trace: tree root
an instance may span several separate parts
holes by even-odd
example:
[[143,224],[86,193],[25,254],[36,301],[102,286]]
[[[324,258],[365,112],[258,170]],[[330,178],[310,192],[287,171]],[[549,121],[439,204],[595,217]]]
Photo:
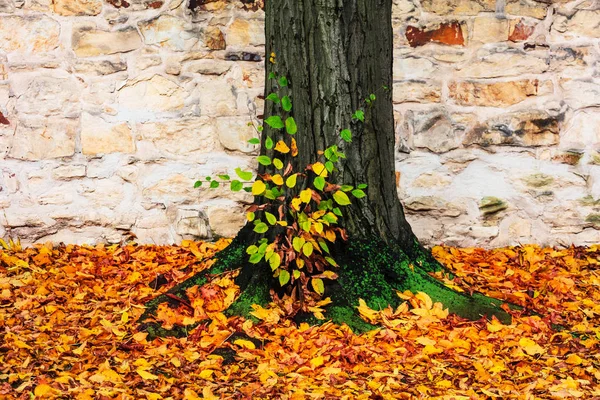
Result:
[[[337,279],[326,285],[325,297],[330,296],[333,303],[326,308],[325,317],[337,324],[346,323],[354,332],[363,332],[377,328],[361,319],[356,309],[359,299],[363,299],[372,309],[382,309],[388,306],[396,307],[404,301],[397,295],[397,291],[426,292],[434,302],[441,302],[450,312],[471,320],[496,317],[503,323],[511,324],[511,315],[500,307],[504,302],[478,293],[468,294],[455,291],[428,274],[446,269],[415,241],[414,247],[406,252],[399,248],[395,248],[376,238],[370,241],[350,240],[338,249],[334,257],[340,266]],[[139,328],[149,332],[150,336],[185,336],[196,326],[178,327],[168,330],[153,322],[144,322],[154,316],[159,304],[167,302],[176,306],[181,302],[187,302],[186,289],[207,283],[209,274],[220,273],[241,267],[241,272],[235,280],[241,291],[241,295],[224,313],[229,316],[236,315],[254,319],[250,314],[253,304],[266,305],[271,301],[270,289],[279,287],[265,266],[249,264],[246,260],[245,243],[236,239],[228,247],[216,255],[217,260],[211,269],[194,276],[147,303],[147,308],[137,322],[143,323]],[[296,322],[323,323],[310,314],[302,313],[295,316]],[[509,304],[515,310],[521,307]]]

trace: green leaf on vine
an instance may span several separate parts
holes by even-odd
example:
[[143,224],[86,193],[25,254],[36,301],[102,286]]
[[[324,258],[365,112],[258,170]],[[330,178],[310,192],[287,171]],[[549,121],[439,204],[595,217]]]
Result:
[[253,173],[251,172],[241,170],[239,167],[235,169],[235,171],[239,178],[243,180],[244,181],[248,181],[252,179],[253,175]]
[[230,176],[226,174],[222,174],[217,176],[219,177],[219,178],[226,181],[230,180]]
[[288,271],[284,270],[281,270],[279,274],[279,282],[281,286],[283,286],[288,283],[290,279],[290,275]]
[[218,188],[220,185],[221,184],[217,181],[213,180],[210,184],[210,188],[215,189],[213,188]]
[[345,129],[340,132],[340,134],[341,138],[345,141],[349,143],[352,142],[352,134],[350,130],[349,129]]
[[280,99],[276,93],[271,93],[265,98],[268,100],[270,100],[277,104],[280,103]]
[[297,130],[297,126],[293,117],[288,117],[285,122],[285,124],[286,130],[288,134],[292,135],[296,134]]
[[257,161],[261,164],[265,166],[267,166],[271,164],[271,160],[270,157],[263,155],[257,157]]
[[267,137],[265,141],[265,145],[266,149],[272,149],[274,145],[274,143],[271,137]]
[[362,110],[358,110],[353,114],[352,118],[358,120],[362,122],[364,122],[364,112]]
[[326,181],[324,180],[326,179],[321,176],[317,176],[314,180],[313,183],[316,189],[323,191]]
[[366,195],[364,191],[360,189],[356,189],[352,191],[353,196],[359,199],[365,197]]
[[266,212],[265,211],[265,216],[267,220],[267,222],[271,225],[275,225],[277,221],[276,217],[272,213]]
[[290,99],[288,96],[284,96],[281,100],[281,104],[283,109],[287,112],[291,111],[292,107],[292,104]]
[[196,188],[201,187],[202,183],[202,181],[196,181],[194,184],[194,188]]
[[265,121],[271,128],[276,129],[280,129],[284,127],[285,126],[280,116],[269,116]]
[[283,163],[280,159],[276,158],[274,158],[272,162],[276,169],[282,169],[283,167]]
[[243,184],[238,180],[233,180],[230,185],[230,189],[235,192],[242,190],[243,186]]
[[261,234],[267,232],[268,230],[269,229],[267,224],[263,222],[258,222],[254,228],[254,232]]
[[260,140],[257,138],[253,138],[249,140],[248,139],[248,143],[255,145],[260,144]]
[[279,78],[278,82],[281,87],[285,87],[288,86],[288,81],[286,77],[284,76],[283,76]]

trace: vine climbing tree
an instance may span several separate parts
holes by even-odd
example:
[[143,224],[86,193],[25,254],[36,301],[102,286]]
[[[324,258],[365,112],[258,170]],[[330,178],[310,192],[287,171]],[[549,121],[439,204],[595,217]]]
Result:
[[[500,307],[503,302],[478,294],[458,293],[429,275],[443,269],[419,243],[406,219],[397,194],[394,167],[394,126],[392,102],[392,0],[267,0],[265,4],[266,22],[266,53],[270,56],[266,66],[264,123],[256,127],[261,137],[253,142],[260,145],[258,175],[237,169],[230,175],[217,176],[208,183],[212,188],[228,183],[233,191],[245,189],[255,195],[255,202],[248,210],[248,222],[228,248],[217,254],[211,270],[193,277],[148,303],[141,321],[150,320],[159,303],[185,297],[185,289],[207,282],[211,274],[240,269],[236,281],[242,292],[227,313],[248,316],[254,304],[266,304],[274,298],[291,299],[288,315],[299,320],[314,320],[308,309],[322,298],[329,298],[324,317],[359,330],[371,328],[357,314],[356,307],[362,299],[373,309],[401,303],[398,291],[426,292],[433,300],[442,302],[450,311],[470,319],[495,316],[504,322],[510,321],[510,315]],[[159,328],[145,324],[146,328],[162,334]]]

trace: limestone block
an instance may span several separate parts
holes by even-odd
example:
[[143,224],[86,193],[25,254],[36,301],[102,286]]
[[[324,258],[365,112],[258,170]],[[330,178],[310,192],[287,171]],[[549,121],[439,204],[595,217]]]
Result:
[[436,153],[442,153],[459,147],[461,143],[463,134],[470,122],[470,117],[463,118],[459,115],[450,115],[445,109],[432,109],[434,110],[416,111],[411,111],[407,113],[406,120],[407,128],[411,137],[409,140],[415,148],[425,148]]
[[463,213],[463,210],[458,205],[450,203],[439,197],[433,196],[419,196],[417,197],[409,197],[403,201],[404,206],[408,212],[425,212],[434,215],[453,217],[457,217]]
[[223,237],[228,238],[235,237],[239,230],[242,228],[246,221],[246,214],[244,208],[233,202],[220,202],[220,204],[214,204],[206,207],[205,211],[212,231],[216,237]]
[[414,79],[423,78],[429,78],[434,77],[438,66],[428,59],[426,58],[412,56],[408,55],[409,56],[403,56],[395,57],[393,63],[393,79],[396,80]]
[[44,116],[59,115],[69,118],[73,118],[78,117],[81,111],[81,106],[80,102],[81,94],[81,85],[78,80],[62,71],[58,71],[49,75],[45,75],[38,73],[34,73],[12,74],[10,81],[11,88],[16,98],[15,108],[20,113],[38,116]]
[[102,0],[54,0],[54,12],[61,15],[66,16],[98,15],[102,10]]
[[175,223],[176,233],[185,238],[191,237],[200,239],[201,238],[205,239],[211,237],[208,219],[204,213],[198,210],[190,209],[178,209]]
[[249,20],[241,18],[237,18],[227,27],[226,34],[226,41],[229,46],[239,47],[256,46],[261,46],[265,44],[264,27],[264,21],[260,20]]
[[20,184],[17,175],[14,171],[7,169],[3,169],[1,177],[2,179],[0,187],[8,193],[12,194],[17,193],[20,189]]
[[460,76],[471,78],[490,78],[514,76],[519,76],[525,74],[537,74],[542,73],[548,70],[548,59],[530,54],[519,49],[502,47],[492,49],[484,48],[477,52],[475,59],[464,64],[459,71]]
[[408,16],[417,12],[417,7],[414,0],[393,0],[392,9],[392,19],[401,18],[405,18]]
[[204,42],[207,47],[212,50],[225,50],[227,46],[225,38],[223,33],[220,28],[216,27],[208,27],[204,32]]
[[163,112],[181,110],[184,106],[184,101],[186,94],[183,88],[176,83],[160,75],[154,75],[136,79],[128,82],[118,91],[118,101],[120,106],[130,110],[137,110],[149,112]]
[[473,42],[480,43],[493,43],[507,41],[509,34],[509,24],[508,20],[504,18],[489,17],[476,17],[473,22],[473,29],[471,38]]
[[463,143],[466,145],[478,144],[483,146],[496,145],[532,146],[530,147],[554,145],[558,143],[560,127],[559,122],[559,117],[549,115],[548,113],[541,111],[527,111],[504,114],[500,116],[491,118],[483,124],[479,124],[468,132]]
[[175,174],[173,175],[167,176],[157,182],[145,187],[142,192],[143,197],[155,203],[169,204],[175,202],[183,202],[196,200],[199,196],[199,191],[193,187],[195,180],[188,177],[182,174]]
[[571,40],[580,37],[600,38],[600,10],[578,10],[572,15],[558,15],[555,20],[552,26],[552,38],[558,40]]
[[[90,208],[94,210],[103,207],[110,209],[117,209],[118,207],[123,205],[123,201],[127,192],[131,191],[131,185],[124,183],[119,177],[115,177],[108,179],[98,179],[91,182],[82,184],[78,189],[79,194],[88,201]],[[109,219],[103,222],[103,225],[116,225],[114,220]],[[131,212],[130,207],[126,206],[122,211]]]
[[74,27],[72,38],[73,49],[78,57],[90,57],[95,56],[129,52],[137,49],[142,46],[142,40],[137,30],[131,27],[116,31],[105,31],[96,29],[92,29],[88,26]]
[[52,12],[53,8],[53,0],[16,0],[22,5],[18,6],[26,10],[42,12]]
[[216,127],[218,139],[223,147],[228,150],[239,151],[246,153],[250,153],[256,151],[256,146],[249,144],[248,141],[252,138],[257,136],[257,134],[253,127],[247,125],[249,121],[247,117],[222,117],[216,119]]
[[595,165],[590,167],[588,178],[588,183],[587,181],[589,187],[590,193],[593,199],[597,199],[597,207],[600,208],[600,166]]
[[73,66],[74,72],[89,75],[108,75],[127,70],[127,63],[119,58],[115,60],[96,60],[92,61],[86,60],[77,60]]
[[9,157],[25,160],[38,160],[72,156],[75,151],[75,138],[79,123],[78,120],[59,118],[31,118],[27,119],[21,119],[18,123],[12,147],[9,153]]
[[407,81],[397,82],[393,85],[393,103],[418,102],[438,103],[441,99],[441,82],[431,82],[420,80],[411,80]]
[[150,56],[140,57],[135,60],[136,68],[140,70],[144,70],[149,68],[155,66],[161,65],[162,61],[161,57],[156,55],[154,55]]
[[237,109],[237,101],[234,88],[225,78],[217,78],[199,83],[195,93],[200,97],[200,111],[202,116],[222,116],[238,114]]
[[176,51],[190,50],[198,41],[197,35],[191,31],[192,26],[184,20],[170,15],[161,15],[151,20],[139,22],[138,26],[147,45],[156,45]]
[[133,153],[135,150],[131,129],[127,123],[113,124],[107,122],[102,118],[83,112],[81,119],[81,143],[83,155],[94,155],[112,153]]
[[200,60],[196,60],[185,64],[184,70],[189,73],[197,73],[205,75],[222,75],[226,73],[231,69],[232,65],[231,63],[226,61],[213,59],[204,59]]
[[496,0],[423,0],[421,1],[424,11],[441,15],[453,14],[462,15],[476,15],[482,12],[486,12],[495,11],[496,5]]
[[479,208],[482,214],[486,216],[492,215],[500,211],[504,210],[508,208],[508,204],[503,200],[496,197],[490,196],[486,196],[481,199],[479,203]]
[[[13,0],[0,0],[0,12],[5,13],[11,13],[15,11],[15,5]],[[0,237],[2,237],[1,234]]]
[[137,134],[145,141],[151,142],[159,153],[163,156],[170,157],[200,157],[204,154],[215,151],[218,147],[215,131],[215,126],[213,121],[208,118],[189,118],[191,119],[174,120],[152,123],[141,123],[136,126]]
[[46,16],[32,16],[16,16],[0,17],[0,50],[9,53],[14,52],[20,54],[42,53],[51,51],[59,46],[60,24],[53,19]]
[[582,80],[563,79],[559,82],[564,95],[564,99],[567,104],[574,109],[578,109],[600,105],[600,84],[588,79]]
[[448,175],[433,171],[428,171],[418,176],[412,183],[413,187],[421,188],[434,189],[450,185],[453,179]]
[[591,108],[577,111],[570,117],[566,124],[565,129],[561,132],[560,139],[560,148],[571,150],[579,150],[600,148],[600,112],[596,109]]
[[[523,0],[507,0],[505,7],[505,12],[508,14],[520,16],[530,17],[538,19],[543,19],[546,17],[548,8],[549,8],[551,2],[547,1]],[[552,3],[557,3],[557,1],[552,1]]]
[[544,94],[552,93],[552,81],[541,82],[537,80],[525,80],[504,82],[488,83],[475,82],[471,81],[457,82],[451,82],[449,85],[449,97],[455,100],[457,104],[469,106],[507,107],[521,102],[532,96],[536,96]]
[[69,164],[63,165],[54,168],[52,174],[53,178],[60,180],[69,180],[73,178],[80,178],[86,176],[86,165],[82,164]]

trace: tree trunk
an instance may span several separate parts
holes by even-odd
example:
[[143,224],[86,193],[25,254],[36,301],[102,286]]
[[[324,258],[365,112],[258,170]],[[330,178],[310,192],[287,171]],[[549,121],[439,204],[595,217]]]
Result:
[[[367,197],[346,208],[344,224],[350,235],[355,238],[380,237],[386,241],[398,243],[404,248],[411,248],[415,239],[406,220],[396,192],[394,156],[394,122],[392,102],[392,49],[391,0],[280,0],[266,2],[266,53],[276,53],[276,64],[267,63],[267,75],[276,67],[278,74],[289,78],[295,118],[299,127],[298,138],[299,156],[294,160],[296,171],[315,161],[317,152],[335,144],[342,147],[347,157],[337,176],[338,181],[350,185],[364,183],[368,184]],[[354,111],[365,107],[364,99],[372,93],[376,94],[376,100],[366,108],[365,123],[350,120]],[[353,132],[353,144],[345,146],[339,135],[341,130],[348,128]],[[273,113],[274,103],[267,102],[265,116]]]
[[[367,183],[367,196],[345,207],[342,222],[350,240],[332,250],[332,255],[339,265],[339,278],[326,286],[325,292],[333,301],[325,316],[337,323],[345,322],[355,330],[362,331],[371,327],[358,317],[355,307],[361,297],[374,309],[401,303],[395,291],[427,292],[434,301],[440,301],[452,312],[471,319],[495,316],[504,322],[510,322],[510,315],[498,307],[503,303],[479,294],[469,295],[452,291],[427,273],[444,269],[419,244],[406,220],[397,195],[394,158],[395,138],[392,99],[392,79],[393,35],[391,21],[392,0],[266,0],[266,54],[275,53],[275,63],[267,62],[265,97],[272,91],[272,81],[268,77],[272,71],[289,79],[287,94],[293,102],[293,115],[299,128],[297,134],[298,156],[284,160],[291,162],[296,172],[317,161],[317,153],[337,144],[345,153],[347,158],[337,165],[336,183],[354,185]],[[247,262],[243,250],[257,238],[249,223],[240,232],[230,247],[217,256],[216,271],[242,268],[236,282],[243,291],[228,313],[248,316],[252,303],[265,304],[270,300],[270,289],[278,287],[268,266],[254,265]],[[170,290],[170,294],[185,297],[185,288],[207,281],[203,274]],[[150,317],[159,302],[173,301],[163,295],[151,302],[141,321]],[[267,136],[277,140],[281,138],[281,133],[266,127],[262,134],[263,144]],[[274,103],[266,100],[264,117],[279,114]],[[351,129],[353,136],[352,143],[344,143],[339,135],[342,129]],[[353,113],[363,107],[365,114],[364,122],[351,119]],[[258,174],[275,173],[270,167],[261,166]],[[377,98],[365,107],[365,99],[373,93]],[[299,314],[298,319],[317,322],[306,314]],[[272,155],[273,151],[262,148],[262,154]]]

